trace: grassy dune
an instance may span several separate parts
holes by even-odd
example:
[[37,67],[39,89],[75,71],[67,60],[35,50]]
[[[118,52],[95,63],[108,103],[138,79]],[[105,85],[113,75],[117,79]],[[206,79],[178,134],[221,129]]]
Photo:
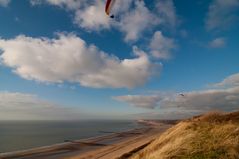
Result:
[[239,159],[239,112],[237,112],[226,114],[216,112],[212,112],[205,115],[195,117],[181,122],[167,131],[145,148],[131,157],[131,159]]

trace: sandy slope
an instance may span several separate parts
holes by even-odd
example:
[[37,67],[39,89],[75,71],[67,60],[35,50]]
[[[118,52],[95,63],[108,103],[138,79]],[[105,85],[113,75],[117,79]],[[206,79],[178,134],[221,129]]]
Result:
[[194,117],[190,119],[182,121],[165,132],[158,138],[146,147],[132,156],[131,159],[169,159],[173,158],[178,159],[239,159],[239,110],[238,112],[226,113],[213,112],[199,116]]

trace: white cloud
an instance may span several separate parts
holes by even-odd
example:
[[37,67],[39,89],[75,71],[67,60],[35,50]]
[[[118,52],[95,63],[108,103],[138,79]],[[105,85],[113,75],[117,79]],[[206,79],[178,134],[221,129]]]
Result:
[[169,93],[171,94],[160,92],[162,93],[158,93],[147,95],[129,95],[113,97],[115,99],[122,102],[126,102],[133,106],[140,107],[148,108],[150,109],[159,107],[160,112],[167,112],[167,113],[179,111],[184,112],[182,111],[188,112],[201,113],[213,110],[229,111],[233,111],[238,110],[239,106],[239,74],[234,75],[230,76],[221,82],[216,85],[222,87],[219,89],[214,89],[204,90],[198,91],[184,92],[184,97],[178,93]]
[[153,109],[161,99],[162,98],[156,95],[149,96],[139,95],[127,95],[125,96],[121,96],[113,97],[114,100],[115,98],[115,100],[128,103],[133,106],[143,108],[149,109],[147,108]]
[[10,2],[10,0],[0,0],[0,6],[6,7]]
[[151,50],[150,52],[154,57],[162,59],[169,59],[171,57],[171,53],[176,47],[174,40],[170,38],[168,38],[164,36],[163,35],[161,31],[156,31],[153,36],[150,43],[150,50]]
[[71,10],[74,10],[80,8],[84,3],[85,5],[86,0],[79,0],[81,1],[77,0],[30,0],[30,3],[33,5],[39,5],[43,3],[47,3],[53,5],[64,8]]
[[209,46],[213,48],[221,48],[225,46],[226,44],[225,38],[221,37],[220,37],[218,38],[217,38],[213,40],[209,43]]
[[237,73],[232,75],[231,75],[223,80],[224,81],[214,84],[213,85],[213,86],[218,87],[230,87],[239,86],[239,73]]
[[125,35],[125,41],[136,41],[142,36],[144,32],[151,30],[156,26],[160,25],[165,26],[168,28],[172,28],[176,26],[177,24],[177,17],[175,8],[172,0],[165,1],[161,0],[157,2],[155,9],[154,7],[155,10],[150,9],[145,5],[144,1],[135,1],[134,4],[135,7],[131,7],[128,11],[123,12],[120,18],[120,22],[117,26]]
[[89,31],[94,30],[99,30],[108,29],[112,26],[111,25],[109,17],[105,14],[104,10],[105,5],[105,1],[101,0],[88,0],[90,1],[84,0],[80,0],[82,1],[76,0],[30,0],[31,4],[34,5],[39,5],[43,3],[45,3],[63,8],[64,9],[72,11],[74,14],[74,20],[73,20],[76,25]]
[[73,0],[68,1],[64,0],[31,0],[33,4],[42,4],[38,2],[43,2],[70,10],[74,13],[74,23],[88,31],[98,31],[112,28],[116,28],[124,34],[124,38],[126,42],[133,41],[137,41],[146,31],[153,30],[154,27],[160,25],[172,28],[177,25],[177,18],[175,8],[172,0],[165,1],[163,0],[157,1],[154,8],[150,9],[145,5],[144,1],[134,1],[132,0],[116,1],[112,12],[116,17],[115,19],[111,19],[104,13],[105,1],[103,0],[92,0],[88,1],[84,0],[81,1]]
[[126,0],[122,1],[116,0],[118,1],[115,1],[114,7],[113,7],[111,12],[115,15],[125,14],[124,13],[124,12],[128,12],[130,8],[131,8],[134,1],[135,0]]
[[171,27],[175,27],[176,26],[178,22],[177,18],[176,11],[174,4],[172,0],[166,0],[168,1],[162,0],[158,0],[158,1],[156,5],[157,13],[160,18],[164,24],[165,25],[167,25]]
[[13,69],[13,71],[24,79],[41,81],[44,82],[49,82],[60,83],[65,81],[77,83],[83,86],[98,88],[106,87],[117,88],[131,88],[139,85],[143,85],[150,77],[152,75],[155,68],[160,67],[150,62],[146,53],[138,49],[134,48],[134,53],[137,58],[120,60],[116,56],[110,55],[100,50],[94,45],[87,45],[85,41],[73,34],[58,34],[59,37],[55,39],[27,37],[23,35],[19,36],[14,39],[0,39],[0,49],[2,49],[2,53],[0,57],[0,62],[5,65]]
[[227,111],[231,111],[235,110],[239,108],[239,87],[235,87],[235,88],[208,90],[200,91],[186,92],[184,97],[180,96],[176,96],[174,99],[170,99],[162,101],[160,107],[164,109],[168,108],[173,107],[185,110],[195,110],[207,112],[207,111],[216,110]]
[[[90,31],[99,31],[105,29],[109,29],[113,27],[118,29],[125,34],[125,41],[135,41],[140,38],[143,32],[150,27],[158,23],[157,17],[152,13],[150,11],[145,5],[144,1],[136,1],[134,2],[131,0],[117,1],[113,9],[113,13],[116,17],[115,19],[111,19],[105,14],[104,9],[105,5],[105,1],[99,0],[95,0],[94,2],[89,4],[82,8],[77,9],[75,12],[74,23],[80,27]],[[134,5],[132,8],[132,1]]]
[[85,8],[76,10],[75,13],[74,23],[78,25],[80,27],[84,28],[88,30],[94,30],[109,29],[111,25],[110,24],[110,19],[109,17],[105,15],[104,10],[105,5],[104,1],[100,0],[96,0],[93,4],[91,4]]
[[155,24],[157,24],[157,20],[154,14],[151,13],[145,5],[146,4],[142,1],[136,1],[135,4],[135,9],[133,9],[123,15],[119,25],[119,29],[124,33],[125,33],[125,41],[134,41],[138,39],[142,34],[142,32],[146,30],[146,29],[150,29],[151,26]]
[[50,120],[55,119],[53,120],[64,119],[79,119],[84,117],[86,116],[83,116],[84,113],[75,108],[68,108],[53,104],[53,103],[43,100],[39,99],[36,95],[21,93],[0,92],[0,120]]
[[170,109],[177,110],[186,110],[202,112],[206,112],[211,110],[215,110],[230,111],[235,110],[239,108],[239,87],[234,87],[236,88],[221,89],[207,90],[202,91],[184,92],[185,96],[181,96],[177,93],[173,94],[169,97],[170,96],[164,96],[155,94],[153,95],[130,95],[114,97],[115,100],[126,102],[133,106],[140,107],[148,108],[150,109],[158,107],[163,111]]
[[214,1],[210,4],[209,9],[206,20],[206,27],[208,30],[212,30],[225,29],[227,28],[238,21],[238,17],[235,11],[237,11],[239,8],[239,0],[212,0]]

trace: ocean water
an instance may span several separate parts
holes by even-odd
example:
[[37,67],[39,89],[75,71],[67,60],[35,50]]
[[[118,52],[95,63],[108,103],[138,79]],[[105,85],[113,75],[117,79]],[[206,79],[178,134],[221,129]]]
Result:
[[74,140],[81,139],[103,135],[106,135],[102,131],[116,132],[129,130],[134,128],[141,127],[134,121],[0,121],[0,153],[27,149],[36,147],[49,145],[64,142],[64,140]]

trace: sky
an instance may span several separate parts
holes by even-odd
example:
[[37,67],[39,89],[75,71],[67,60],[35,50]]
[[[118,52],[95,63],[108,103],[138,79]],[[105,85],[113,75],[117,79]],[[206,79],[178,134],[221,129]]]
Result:
[[111,12],[116,17],[113,19],[107,16],[104,11],[106,0],[0,0],[0,120],[63,120],[96,119],[137,119],[141,118],[154,119],[171,119],[184,118],[210,111],[236,111],[239,107],[239,0],[199,0],[195,1],[187,0],[126,0],[122,1],[116,0]]

